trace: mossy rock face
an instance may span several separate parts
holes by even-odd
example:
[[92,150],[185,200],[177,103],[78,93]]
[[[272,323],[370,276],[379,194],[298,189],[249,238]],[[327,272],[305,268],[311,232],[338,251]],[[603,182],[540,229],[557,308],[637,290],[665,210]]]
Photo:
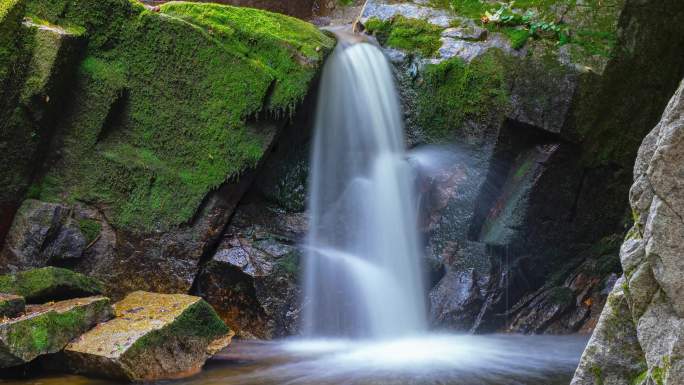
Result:
[[0,318],[11,318],[16,316],[24,311],[25,307],[25,299],[22,297],[17,295],[2,293],[0,293]]
[[63,96],[70,80],[71,69],[75,64],[85,41],[77,32],[69,31],[39,20],[24,19],[24,2],[16,2],[0,23],[2,37],[0,41],[0,84],[3,88],[0,94],[0,163],[13,166],[0,169],[0,240],[3,238],[14,212],[25,195],[35,173],[41,164],[45,149],[53,133],[58,114],[62,111],[66,101]]
[[46,267],[37,269],[20,272],[15,274],[11,274],[0,276],[0,293],[9,293],[24,296],[29,303],[38,303],[46,301],[100,294],[103,292],[103,284],[97,280],[76,272],[66,269],[54,267]]
[[72,340],[88,330],[96,324],[111,318],[112,310],[108,298],[102,297],[88,297],[68,300],[42,305],[29,306],[24,314],[16,318],[7,319],[0,322],[0,367],[5,368],[28,363],[39,356],[58,352]]
[[[39,27],[74,34],[84,43],[74,64],[60,67],[73,79],[59,95],[50,94],[50,101],[65,100],[64,107],[58,110],[42,150],[37,169],[21,173],[21,180],[31,184],[7,195],[14,197],[6,213],[0,211],[0,239],[4,220],[11,219],[24,196],[44,202],[59,204],[79,212],[79,205],[96,215],[73,216],[74,231],[82,235],[81,255],[59,262],[106,281],[108,292],[115,296],[139,289],[166,292],[188,292],[195,277],[202,253],[217,239],[251,180],[253,173],[283,127],[287,125],[310,88],[335,40],[307,23],[287,16],[253,9],[244,9],[216,4],[175,2],[164,4],[158,13],[133,0],[24,0],[13,12],[13,30],[2,36],[2,46],[26,53],[11,60],[16,64],[20,58],[29,64],[34,50],[22,41],[29,26],[20,26],[25,17]],[[12,89],[18,94],[31,82],[15,75]],[[8,148],[20,153],[26,145],[7,140]],[[19,96],[9,101],[8,109],[15,110]],[[41,260],[35,267],[58,262]]]
[[229,344],[231,335],[228,329],[211,307],[202,298],[180,294],[158,294],[138,291],[130,294],[124,299],[113,306],[116,318],[101,324],[68,345],[64,351],[64,358],[69,368],[74,372],[134,381],[148,381],[175,378],[193,374],[200,370],[207,358]]
[[64,114],[59,129],[59,146],[51,156],[57,161],[35,188],[42,200],[83,201],[103,209],[114,227],[137,233],[168,230],[188,222],[196,212],[208,192],[257,164],[273,138],[273,130],[254,130],[246,126],[247,119],[260,113],[273,116],[288,116],[304,97],[322,59],[335,42],[311,25],[289,17],[262,11],[212,4],[174,2],[163,5],[160,13],[150,12],[134,2],[119,0],[95,1],[29,1],[27,13],[59,25],[83,27],[89,39],[86,57],[77,69],[73,107]]

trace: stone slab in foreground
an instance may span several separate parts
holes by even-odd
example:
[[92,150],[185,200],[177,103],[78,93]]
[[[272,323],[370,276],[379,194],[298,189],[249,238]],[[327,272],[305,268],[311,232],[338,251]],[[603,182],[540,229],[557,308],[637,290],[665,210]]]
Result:
[[72,340],[88,330],[98,323],[108,320],[112,315],[112,309],[108,298],[99,296],[74,299],[40,305],[28,306],[23,314],[18,317],[3,320],[0,324],[0,368],[6,368],[21,365],[29,362],[41,355],[55,353],[61,350]]
[[73,372],[103,377],[134,381],[149,381],[184,377],[197,373],[209,357],[230,343],[231,334],[227,327],[208,303],[198,297],[181,294],[160,294],[138,291],[130,294],[114,305],[115,318],[96,327],[68,345],[64,351],[64,357],[69,368]]

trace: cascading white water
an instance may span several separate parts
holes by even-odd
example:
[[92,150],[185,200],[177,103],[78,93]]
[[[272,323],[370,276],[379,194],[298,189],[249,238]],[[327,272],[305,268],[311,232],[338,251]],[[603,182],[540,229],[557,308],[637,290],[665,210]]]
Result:
[[383,338],[418,333],[426,329],[425,301],[421,272],[413,172],[406,159],[401,112],[393,78],[388,62],[379,49],[368,43],[339,45],[324,68],[317,114],[311,164],[309,205],[311,220],[307,243],[307,258],[305,267],[304,334],[310,337],[358,337]]

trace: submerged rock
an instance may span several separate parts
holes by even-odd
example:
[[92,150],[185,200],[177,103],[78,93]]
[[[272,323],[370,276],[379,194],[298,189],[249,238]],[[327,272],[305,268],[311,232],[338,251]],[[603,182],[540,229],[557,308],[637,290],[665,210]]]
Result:
[[47,301],[64,299],[95,295],[103,293],[103,284],[97,280],[64,268],[50,267],[44,268],[36,269],[0,276],[0,293],[9,293],[23,296],[30,303],[39,303]]
[[6,368],[27,363],[39,356],[58,352],[72,340],[88,330],[98,323],[105,321],[111,317],[112,312],[108,298],[98,296],[94,297],[72,299],[43,305],[31,305],[26,308],[25,313],[13,318],[0,320],[0,368]]
[[209,357],[229,344],[231,336],[230,331],[206,302],[198,297],[180,294],[158,294],[139,291],[132,293],[113,305],[115,318],[105,323],[100,324],[65,347],[62,357],[70,370],[74,372],[132,381],[151,381],[183,377],[197,373]]

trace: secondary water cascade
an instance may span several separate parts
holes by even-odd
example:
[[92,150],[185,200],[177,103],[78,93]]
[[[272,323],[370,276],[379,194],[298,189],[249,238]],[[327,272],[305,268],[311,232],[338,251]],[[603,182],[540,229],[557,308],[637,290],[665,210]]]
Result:
[[420,266],[420,249],[416,214],[413,172],[406,158],[401,110],[390,67],[382,52],[371,44],[342,42],[324,68],[317,112],[311,164],[309,205],[311,222],[308,236],[304,283],[304,334],[310,337],[359,337],[374,338],[393,337],[426,331],[424,292]]

